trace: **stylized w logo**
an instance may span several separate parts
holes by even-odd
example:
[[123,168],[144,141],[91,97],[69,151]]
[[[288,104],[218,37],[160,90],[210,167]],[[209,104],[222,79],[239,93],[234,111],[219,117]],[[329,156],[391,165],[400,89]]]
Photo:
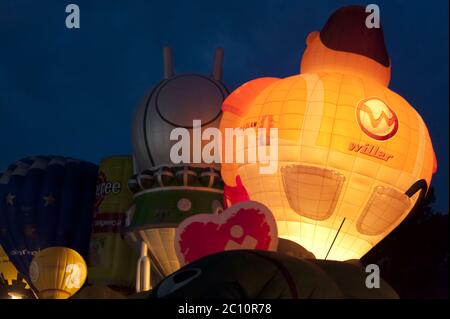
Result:
[[356,111],[357,121],[364,133],[373,138],[379,140],[385,140],[395,135],[398,129],[398,119],[393,110],[386,105],[381,99],[374,97],[362,100],[358,103]]
[[377,127],[381,124],[383,118],[388,126],[392,126],[396,122],[396,118],[392,113],[390,114],[392,115],[388,116],[383,109],[380,114],[376,119],[374,113],[371,107],[369,107],[366,103],[361,106],[360,111],[362,111],[366,112],[369,117],[370,121],[372,127],[376,128]]

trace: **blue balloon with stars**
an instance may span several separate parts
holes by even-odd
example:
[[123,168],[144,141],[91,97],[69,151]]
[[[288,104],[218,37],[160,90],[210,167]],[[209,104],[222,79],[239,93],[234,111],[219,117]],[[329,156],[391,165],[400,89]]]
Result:
[[95,198],[95,190],[98,173],[97,165],[79,160],[56,156],[36,156],[23,159],[9,166],[5,172],[0,174],[0,243],[17,269],[29,282],[28,269],[33,257],[38,251],[48,247],[61,246],[71,248],[80,253],[83,257],[87,258],[91,228],[92,209]]

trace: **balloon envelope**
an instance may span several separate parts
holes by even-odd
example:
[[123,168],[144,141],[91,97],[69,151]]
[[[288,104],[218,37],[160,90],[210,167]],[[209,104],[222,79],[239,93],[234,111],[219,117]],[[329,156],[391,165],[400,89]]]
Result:
[[[217,173],[211,168],[188,167],[182,166],[174,166],[150,170],[159,181],[153,184],[151,188],[138,192],[134,197],[135,208],[129,209],[128,224],[125,230],[127,237],[133,245],[139,246],[140,241],[146,243],[149,249],[149,254],[156,272],[163,276],[167,276],[180,268],[180,261],[177,256],[174,244],[176,228],[184,219],[197,214],[211,214],[223,209],[223,187],[220,179],[216,179]],[[209,174],[209,183],[205,184],[204,178],[205,174]],[[181,178],[163,178],[169,176],[177,176]],[[197,177],[191,179],[192,173]]]
[[222,251],[247,249],[268,250],[274,251],[277,249],[278,239],[276,222],[270,210],[265,206],[257,202],[251,201],[246,201],[230,207],[219,214],[197,214],[183,220],[177,228],[174,244],[178,258],[183,265],[205,256]]
[[29,273],[32,282],[38,292],[40,298],[47,299],[66,299],[70,297],[82,287],[87,277],[87,267],[85,262],[81,255],[74,250],[64,247],[49,247],[37,253],[30,265]]
[[0,175],[0,243],[5,250],[11,261],[29,282],[28,271],[31,260],[37,252],[47,247],[56,246],[62,246],[71,248],[79,252],[82,256],[86,257],[88,252],[92,214],[92,207],[95,197],[95,188],[98,170],[97,166],[91,163],[57,156],[37,156],[23,159],[9,166],[6,172]]
[[32,298],[33,294],[30,287],[24,279],[22,275],[18,272],[16,268],[9,259],[6,253],[0,244],[0,299],[17,299]]
[[255,299],[335,299],[350,298],[373,299],[397,299],[399,295],[380,277],[380,287],[376,289],[366,287],[367,274],[364,268],[344,262],[298,258],[277,252],[254,250],[230,250],[206,256],[183,267],[160,282],[151,292],[143,293],[133,297],[140,298],[146,296],[150,298],[164,298],[183,299],[187,298],[238,299],[246,298]]
[[225,183],[233,189],[239,176],[250,199],[261,202],[271,209],[277,222],[279,237],[298,243],[319,258],[336,260],[359,259],[393,230],[422,201],[437,165],[430,136],[422,118],[406,100],[388,88],[390,65],[383,65],[372,54],[385,52],[382,28],[365,28],[365,7],[352,6],[337,10],[320,33],[312,32],[307,39],[307,47],[302,58],[300,74],[281,79],[261,78],[244,84],[229,95],[223,104],[221,126],[222,136],[231,128],[261,128],[270,130],[270,139],[260,139],[256,148],[248,142],[241,151],[248,159],[258,148],[258,153],[274,154],[271,167],[275,169],[271,173],[261,174],[268,164],[263,162],[221,163],[221,173]]
[[89,261],[89,283],[95,285],[106,285],[123,289],[131,289],[135,284],[137,254],[128,243],[124,239],[122,233],[126,218],[126,212],[131,205],[133,199],[132,194],[127,185],[128,180],[133,174],[132,158],[128,156],[116,156],[103,159],[100,164],[99,169],[99,174],[97,182],[96,200],[92,225],[92,232],[90,244]]
[[0,245],[0,277],[2,277],[8,284],[12,284],[13,280],[17,279],[18,271],[10,261],[8,257],[2,247]]

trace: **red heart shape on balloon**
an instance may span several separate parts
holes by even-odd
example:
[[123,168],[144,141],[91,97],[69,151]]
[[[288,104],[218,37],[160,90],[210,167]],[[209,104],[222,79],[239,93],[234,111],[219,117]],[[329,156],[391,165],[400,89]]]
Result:
[[276,222],[270,210],[261,203],[253,201],[245,201],[232,206],[219,214],[202,214],[194,215],[184,220],[176,229],[175,242],[175,249],[181,264],[184,265],[205,256],[222,251],[240,249],[277,250],[278,238]]

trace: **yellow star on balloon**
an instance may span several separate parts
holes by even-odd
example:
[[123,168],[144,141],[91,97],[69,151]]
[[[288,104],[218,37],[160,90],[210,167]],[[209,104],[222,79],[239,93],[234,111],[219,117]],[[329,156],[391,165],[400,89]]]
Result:
[[56,200],[53,196],[52,194],[47,195],[49,196],[44,196],[43,199],[45,202],[44,206],[54,205],[54,204]]

